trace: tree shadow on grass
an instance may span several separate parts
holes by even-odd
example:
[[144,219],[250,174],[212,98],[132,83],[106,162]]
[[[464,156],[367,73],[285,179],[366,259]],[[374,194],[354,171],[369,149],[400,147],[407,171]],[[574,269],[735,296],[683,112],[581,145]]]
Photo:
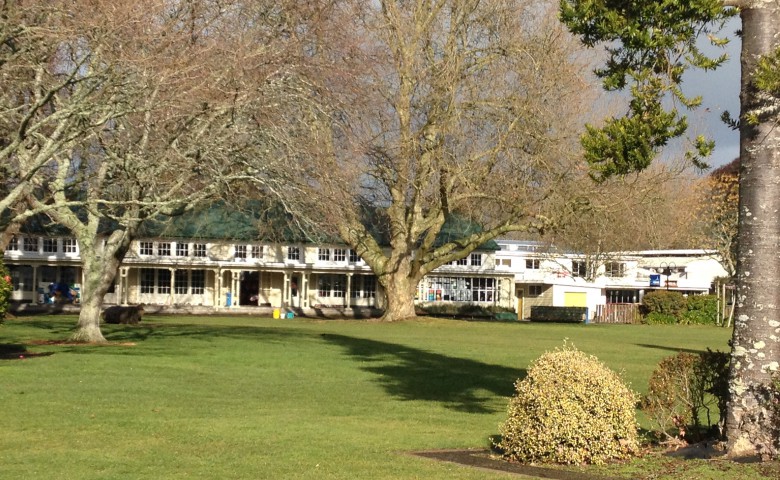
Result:
[[653,349],[664,350],[668,351],[674,354],[684,352],[684,353],[701,354],[706,353],[706,348],[705,350],[684,348],[676,348],[672,346],[664,345],[640,344],[634,344],[640,347]]
[[[307,337],[314,341],[319,341],[318,335],[305,333],[295,330],[277,327],[238,325],[221,325],[143,322],[136,325],[121,325],[101,324],[101,330],[108,343],[104,344],[71,344],[68,339],[75,328],[75,323],[53,322],[42,319],[25,321],[25,327],[46,331],[44,335],[37,339],[12,345],[0,345],[0,354],[6,350],[8,355],[15,353],[15,346],[25,350],[30,345],[35,345],[39,348],[53,348],[58,352],[65,352],[90,355],[97,354],[126,355],[130,356],[155,354],[156,355],[188,355],[197,354],[205,344],[221,342],[225,338],[239,340],[259,341],[265,344],[280,343],[303,340]],[[181,338],[183,342],[154,341]]]
[[377,375],[376,380],[390,394],[403,400],[421,400],[439,402],[452,409],[472,413],[493,413],[497,411],[493,406],[495,395],[508,397],[514,393],[514,381],[527,375],[525,370],[484,363],[475,360],[453,357],[396,344],[332,334],[323,334],[322,339],[345,348],[348,354],[360,361],[361,369]]

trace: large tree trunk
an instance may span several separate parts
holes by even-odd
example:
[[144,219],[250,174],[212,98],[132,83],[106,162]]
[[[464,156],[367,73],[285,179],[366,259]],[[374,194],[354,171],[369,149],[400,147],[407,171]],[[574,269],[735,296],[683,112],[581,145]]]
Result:
[[414,300],[415,294],[420,277],[418,273],[412,271],[413,267],[409,255],[400,255],[391,259],[388,265],[393,265],[393,267],[382,272],[378,274],[380,284],[383,286],[385,295],[385,311],[380,320],[389,322],[416,318]]
[[100,318],[102,302],[102,297],[87,292],[87,290],[83,290],[82,295],[81,308],[76,330],[71,337],[71,341],[91,343],[104,343],[106,340],[100,328]]
[[80,241],[84,281],[81,290],[81,309],[76,329],[70,339],[79,342],[100,343],[107,342],[100,329],[101,315],[101,309],[104,297],[111,285],[118,271],[121,261],[118,259],[123,257],[130,242],[120,234],[119,237],[123,237],[119,244],[109,241],[103,252],[98,252],[95,242]]
[[380,320],[389,322],[405,320],[417,317],[416,316],[414,301],[415,294],[417,287],[417,281],[410,278],[404,275],[394,274],[389,276],[383,285],[385,292],[385,311]]
[[737,264],[737,302],[730,376],[730,394],[726,424],[727,448],[731,457],[754,456],[773,457],[777,455],[777,434],[767,396],[772,377],[778,370],[780,355],[780,281],[780,179],[780,132],[775,123],[778,117],[763,118],[757,126],[746,122],[746,114],[752,112],[767,116],[767,100],[758,95],[752,79],[758,57],[772,52],[778,45],[778,26],[780,22],[780,6],[775,2],[761,1],[742,11],[743,26],[741,103],[742,107],[738,257]]

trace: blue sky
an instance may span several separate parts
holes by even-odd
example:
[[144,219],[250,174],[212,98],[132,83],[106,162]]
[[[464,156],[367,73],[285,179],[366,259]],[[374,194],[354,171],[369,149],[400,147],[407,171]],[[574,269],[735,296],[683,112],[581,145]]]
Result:
[[[688,95],[702,94],[703,98],[703,104],[699,111],[689,113],[691,133],[697,133],[697,130],[716,141],[716,149],[709,161],[714,168],[727,163],[739,156],[739,133],[728,128],[720,119],[722,112],[727,111],[735,118],[739,116],[739,94],[740,72],[739,58],[741,43],[739,38],[734,33],[742,26],[737,16],[726,25],[720,35],[731,40],[725,51],[731,56],[728,62],[715,71],[705,72],[699,71],[687,73],[684,79],[683,88]],[[716,55],[720,51],[710,47],[703,42],[702,48],[708,47],[707,51]]]

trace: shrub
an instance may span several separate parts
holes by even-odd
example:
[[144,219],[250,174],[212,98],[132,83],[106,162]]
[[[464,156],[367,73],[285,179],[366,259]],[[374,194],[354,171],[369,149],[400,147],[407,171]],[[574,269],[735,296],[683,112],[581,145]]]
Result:
[[[675,438],[689,440],[698,440],[707,435],[713,426],[711,406],[716,403],[719,411],[718,427],[722,428],[725,421],[728,390],[728,369],[729,357],[727,353],[708,350],[706,353],[698,354],[681,352],[677,354],[663,359],[652,373],[649,383],[647,395],[643,398],[641,407],[656,424],[659,428],[658,433],[667,438]],[[702,418],[706,418],[706,424],[702,424]]]
[[678,319],[687,308],[687,299],[680,292],[661,290],[657,290],[645,294],[642,301],[641,310],[644,315],[648,315],[652,313],[658,313],[672,316]]
[[0,324],[4,320],[8,310],[9,303],[13,289],[11,278],[7,269],[2,261],[2,257],[0,254]]
[[717,320],[718,298],[714,295],[690,295],[687,299],[686,311],[683,312],[680,319],[680,323],[689,324],[716,324]]
[[599,464],[612,459],[623,459],[634,455],[638,449],[636,411],[637,395],[625,385],[621,378],[596,358],[567,345],[563,349],[545,353],[530,366],[527,377],[515,383],[516,393],[510,401],[507,420],[501,427],[501,439],[496,446],[510,459],[514,461],[574,464],[590,463]]

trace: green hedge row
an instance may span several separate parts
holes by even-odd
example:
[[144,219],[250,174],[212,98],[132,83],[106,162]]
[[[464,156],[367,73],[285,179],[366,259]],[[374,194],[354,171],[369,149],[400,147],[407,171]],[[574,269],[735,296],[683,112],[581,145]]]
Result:
[[644,294],[641,309],[645,323],[652,324],[717,324],[717,304],[718,300],[715,295],[697,295],[685,296],[679,292],[673,291],[659,290]]

